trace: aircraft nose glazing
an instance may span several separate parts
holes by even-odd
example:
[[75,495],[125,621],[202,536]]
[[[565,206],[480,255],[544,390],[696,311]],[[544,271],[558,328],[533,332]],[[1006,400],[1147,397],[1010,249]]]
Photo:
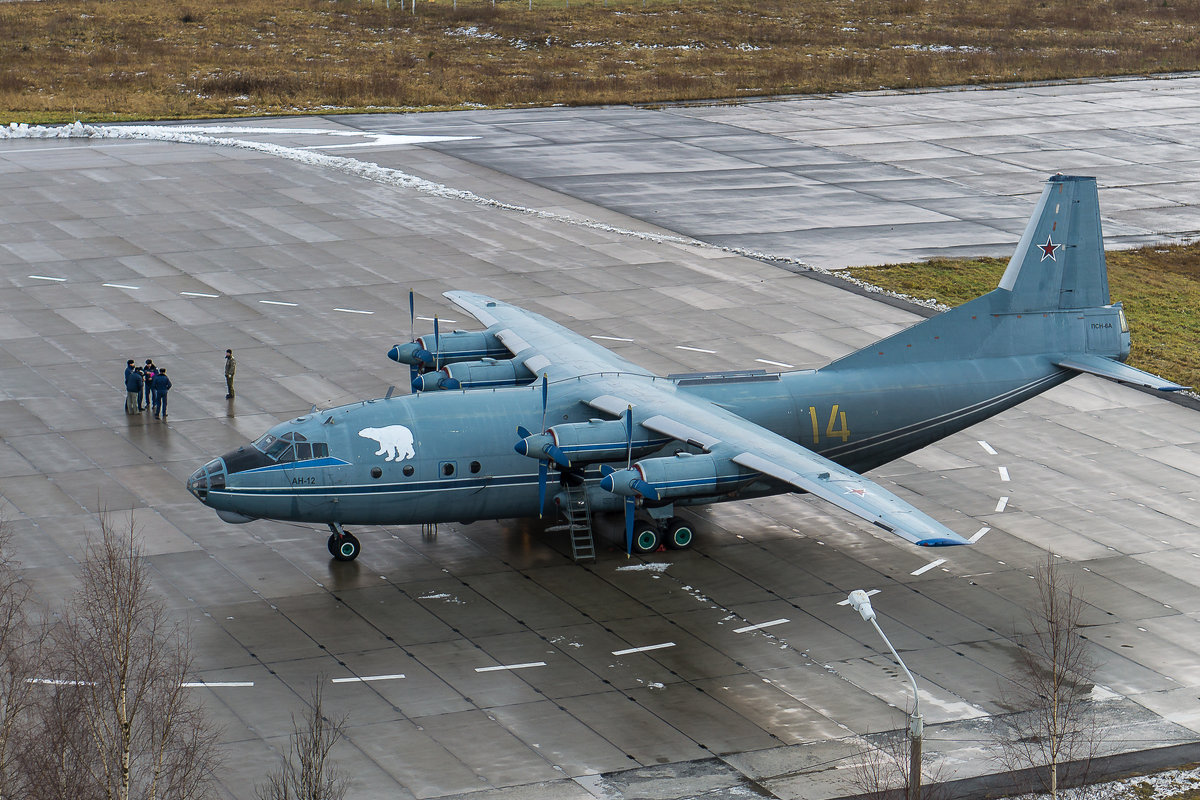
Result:
[[206,500],[209,490],[224,489],[226,472],[223,460],[218,458],[210,462],[193,473],[189,478],[186,485],[189,492],[202,502]]

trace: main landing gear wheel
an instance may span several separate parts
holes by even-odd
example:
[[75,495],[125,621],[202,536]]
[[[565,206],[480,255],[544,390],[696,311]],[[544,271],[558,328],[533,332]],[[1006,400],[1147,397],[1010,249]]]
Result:
[[649,554],[657,551],[662,543],[662,535],[657,525],[652,523],[640,522],[634,526],[632,545],[633,552],[640,554]]
[[692,527],[680,518],[676,517],[669,520],[665,530],[664,543],[669,549],[682,550],[690,548],[694,541],[694,533]]

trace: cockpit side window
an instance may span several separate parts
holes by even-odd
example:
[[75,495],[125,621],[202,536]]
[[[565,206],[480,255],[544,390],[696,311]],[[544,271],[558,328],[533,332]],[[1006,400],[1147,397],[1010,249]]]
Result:
[[278,438],[269,433],[264,435],[254,442],[251,445],[264,454],[266,454],[271,445],[275,443]]
[[277,438],[271,434],[266,434],[254,442],[253,446],[272,460],[278,463],[287,463],[328,457],[328,444],[324,442],[309,442],[306,436],[294,431],[290,431]]
[[285,451],[291,454],[293,445],[292,441],[280,438],[276,440],[267,447],[264,452],[270,458],[277,461],[290,461],[294,460],[294,454],[283,458]]

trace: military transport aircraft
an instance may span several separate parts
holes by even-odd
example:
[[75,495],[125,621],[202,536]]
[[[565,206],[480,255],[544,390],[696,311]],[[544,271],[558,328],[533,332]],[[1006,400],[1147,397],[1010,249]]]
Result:
[[1131,337],[1120,304],[1110,303],[1095,179],[1060,175],[1050,178],[997,289],[815,370],[773,373],[746,371],[659,377],[536,313],[478,294],[455,290],[444,295],[487,327],[484,331],[441,333],[392,348],[390,356],[411,366],[414,392],[313,412],[273,427],[258,440],[211,461],[189,477],[187,489],[229,523],[266,519],[324,523],[330,527],[329,551],[337,560],[350,561],[359,555],[359,541],[342,526],[353,524],[407,524],[531,517],[546,511],[547,491],[570,527],[575,557],[593,555],[589,514],[606,510],[625,512],[627,550],[643,553],[692,545],[694,533],[675,508],[797,491],[814,495],[918,546],[967,544],[968,540],[860,474],[990,417],[1084,372],[1167,391],[1186,388],[1125,365]]

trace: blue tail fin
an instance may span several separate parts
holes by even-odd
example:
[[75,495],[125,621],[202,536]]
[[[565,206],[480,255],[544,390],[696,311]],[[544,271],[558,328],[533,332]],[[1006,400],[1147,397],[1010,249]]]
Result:
[[1010,293],[1008,312],[1018,312],[1077,309],[1105,306],[1110,302],[1096,183],[1095,178],[1056,175],[1048,181],[1031,219],[999,284],[999,288]]
[[1119,306],[1110,304],[1095,178],[1057,175],[1049,179],[997,289],[838,360],[824,368],[833,370],[998,357],[1045,355],[1057,361],[1073,354],[1089,354],[1123,361],[1128,353],[1128,330]]

